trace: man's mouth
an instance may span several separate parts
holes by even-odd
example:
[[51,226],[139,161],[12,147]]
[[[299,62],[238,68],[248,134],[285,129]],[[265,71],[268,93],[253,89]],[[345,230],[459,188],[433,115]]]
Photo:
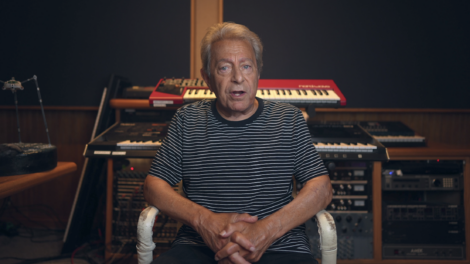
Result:
[[229,93],[233,96],[236,97],[238,97],[242,96],[247,92],[242,91],[233,91]]

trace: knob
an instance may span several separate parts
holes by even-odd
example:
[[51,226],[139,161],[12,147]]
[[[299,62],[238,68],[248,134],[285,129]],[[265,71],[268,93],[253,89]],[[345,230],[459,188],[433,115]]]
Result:
[[360,217],[357,219],[357,223],[360,223],[362,221],[362,217]]
[[342,217],[338,215],[339,216],[336,216],[335,220],[337,220],[335,221],[339,223],[340,221],[341,223]]
[[352,205],[352,201],[350,200],[347,201],[348,205]]
[[346,219],[347,222],[351,222],[352,221],[352,217],[351,216],[347,216]]
[[436,187],[441,187],[442,185],[442,184],[441,180],[437,179],[433,179],[433,185]]
[[342,227],[342,232],[345,233],[347,232],[347,227],[345,226]]
[[339,187],[341,190],[344,190],[344,185],[340,184]]
[[352,187],[349,183],[347,186],[348,191],[349,190],[353,189],[352,188]]
[[330,169],[330,171],[335,169],[336,167],[335,163],[333,162],[327,162],[326,166],[329,171]]
[[339,201],[341,205],[344,205],[344,203],[345,205],[344,200],[341,200]]
[[332,204],[330,205],[331,209],[335,210],[336,209],[336,205],[334,204]]
[[335,189],[332,189],[332,193],[333,195],[337,192],[336,191]]

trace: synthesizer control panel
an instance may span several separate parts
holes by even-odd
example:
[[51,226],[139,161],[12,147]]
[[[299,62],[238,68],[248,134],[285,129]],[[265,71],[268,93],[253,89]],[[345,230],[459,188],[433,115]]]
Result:
[[340,161],[325,161],[325,164],[329,172],[333,190],[333,200],[327,208],[328,212],[343,213],[370,213],[372,208],[371,198],[372,190],[372,162]]
[[382,176],[382,221],[383,259],[425,259],[458,260],[465,259],[465,221],[463,204],[463,170],[464,162],[456,160],[416,160],[412,161],[391,161],[383,165]]
[[[373,259],[373,235],[372,192],[372,175],[373,163],[365,161],[350,161],[324,160],[325,165],[328,170],[333,190],[333,198],[331,203],[326,209],[334,218],[337,231],[338,251],[338,259]],[[318,247],[319,243],[319,238],[317,225],[314,219],[310,219],[305,223],[306,227],[306,231],[309,238],[311,249],[316,258],[320,258],[321,254]],[[297,183],[296,189],[300,190],[302,186]]]
[[[124,168],[115,172],[113,188],[113,234],[112,238],[113,244],[113,251],[117,251],[121,246],[135,249],[137,225],[140,214],[148,205],[143,196],[143,185],[150,166],[151,159],[128,159],[122,162]],[[180,225],[177,221],[161,213],[159,213],[156,219],[154,228],[153,239],[157,246],[165,248],[169,248],[175,238]],[[182,193],[181,182],[172,187],[179,193]]]
[[[369,259],[373,258],[373,219],[371,213],[335,213],[331,212],[331,214],[335,220],[335,224],[337,229],[337,242],[338,252],[337,259]],[[321,252],[319,248],[320,241],[317,224],[314,219],[310,219],[305,223],[307,236],[309,237],[310,247],[312,252],[316,258],[321,258]]]

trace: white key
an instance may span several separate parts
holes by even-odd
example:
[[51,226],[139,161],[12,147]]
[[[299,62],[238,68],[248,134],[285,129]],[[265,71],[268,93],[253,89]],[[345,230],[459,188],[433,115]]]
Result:
[[308,92],[312,101],[309,103],[323,103],[325,101],[322,95],[321,95],[314,90],[308,90]]
[[194,95],[193,99],[198,101],[203,99],[204,95],[204,90],[202,89],[195,89]]
[[202,99],[208,99],[210,98],[210,94],[212,92],[208,89],[203,89],[201,96]]
[[266,90],[262,89],[260,90],[260,94],[259,98],[267,100],[266,99],[268,98]]
[[118,142],[117,145],[118,146],[122,149],[155,149],[162,145],[160,141],[155,142],[151,141],[144,141],[146,142],[140,141],[135,141],[125,140],[127,141]]
[[292,103],[296,102],[296,99],[294,95],[290,89],[285,89],[283,90],[285,94],[286,95],[284,95],[286,99],[285,99],[287,103]]
[[273,96],[272,100],[278,102],[282,102],[282,100],[281,95],[279,90],[275,89],[269,91],[271,91],[272,98]]
[[326,151],[326,145],[320,142],[316,143],[318,144],[314,144],[315,147],[319,152]]
[[287,96],[286,98],[286,93],[284,89],[278,89],[277,92],[279,92],[279,99],[277,99],[281,102],[284,102],[289,103]]
[[329,97],[331,101],[335,102],[340,101],[340,97],[333,91],[335,90],[327,90],[328,94],[329,94],[328,97]]
[[210,91],[209,95],[209,99],[215,99],[216,97],[215,93],[211,91]]
[[183,100],[186,102],[192,102],[194,99],[194,90],[196,89],[187,89],[185,95],[184,93]]
[[325,97],[326,102],[330,103],[334,103],[339,100],[339,97],[335,94],[333,90],[321,90],[321,91]]
[[299,98],[300,102],[301,103],[308,103],[308,95],[306,91],[306,90],[301,89],[297,90],[300,92],[300,97],[299,95],[300,99]]
[[302,98],[302,94],[298,89],[294,89],[292,90],[292,94],[294,97],[295,103],[303,103]]

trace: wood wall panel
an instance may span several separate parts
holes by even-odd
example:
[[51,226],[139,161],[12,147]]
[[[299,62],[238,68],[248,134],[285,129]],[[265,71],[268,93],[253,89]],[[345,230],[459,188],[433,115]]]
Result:
[[[13,203],[18,206],[23,206],[35,204],[45,204],[53,208],[58,214],[62,222],[66,222],[70,212],[84,161],[82,154],[86,143],[90,141],[91,134],[97,113],[96,109],[46,109],[46,116],[50,132],[52,144],[58,147],[59,161],[71,161],[76,163],[78,168],[76,172],[66,177],[59,178],[42,185],[34,187],[12,197]],[[439,111],[419,112],[373,111],[340,111],[332,109],[319,111],[313,120],[324,121],[402,121],[413,129],[419,134],[427,137],[430,141],[470,147],[470,112],[451,112]],[[22,141],[27,142],[47,142],[40,109],[19,109],[22,132]],[[0,108],[0,143],[17,142],[15,109]],[[34,209],[23,209],[34,219],[44,223],[52,224],[50,214],[38,207]]]
[[202,78],[200,74],[200,70],[202,67],[202,63],[200,55],[201,41],[205,35],[208,28],[217,23],[223,23],[223,0],[191,0],[191,33],[190,56],[190,78]]

